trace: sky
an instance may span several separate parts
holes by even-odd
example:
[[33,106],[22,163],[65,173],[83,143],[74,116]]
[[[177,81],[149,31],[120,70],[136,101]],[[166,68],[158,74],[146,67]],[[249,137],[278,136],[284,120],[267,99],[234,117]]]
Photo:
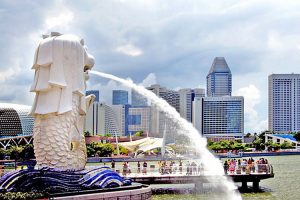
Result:
[[[268,103],[268,76],[273,73],[299,73],[300,53],[300,1],[288,0],[251,0],[247,1],[233,0],[90,0],[83,1],[75,0],[32,1],[28,0],[0,0],[0,102],[32,105],[34,95],[28,92],[35,72],[31,69],[34,53],[42,34],[48,34],[53,31],[78,35],[85,40],[89,53],[95,57],[96,63],[93,69],[129,79],[136,83],[146,86],[157,83],[170,89],[191,88],[206,88],[206,76],[215,57],[225,57],[232,73],[233,81],[233,94],[244,96],[245,100],[245,132],[260,132],[267,129]],[[91,76],[88,85],[88,89],[100,89],[100,101],[110,103],[111,97],[111,89],[122,89],[123,87],[114,82]]]

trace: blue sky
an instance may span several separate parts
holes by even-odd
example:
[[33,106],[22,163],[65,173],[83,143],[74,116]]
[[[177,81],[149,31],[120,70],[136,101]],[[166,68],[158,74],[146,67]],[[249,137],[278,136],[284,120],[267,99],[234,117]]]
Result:
[[[215,56],[224,56],[232,72],[233,78],[233,94],[245,96],[245,132],[261,131],[267,128],[268,75],[275,73],[299,73],[300,53],[300,2],[291,0],[280,1],[272,0],[253,0],[249,1],[231,0],[184,0],[165,0],[111,0],[65,1],[61,0],[45,1],[32,1],[0,0],[0,61],[0,102],[5,102],[32,105],[33,95],[29,93],[29,88],[33,78],[33,72],[31,68],[34,52],[42,34],[57,31],[63,33],[72,33],[84,38],[90,53],[97,59],[94,69],[130,79],[146,86],[150,84],[157,83],[172,89],[206,87],[206,76]],[[100,89],[100,99],[105,102],[110,100],[110,90],[123,87],[113,82],[91,77],[89,84],[89,89]]]

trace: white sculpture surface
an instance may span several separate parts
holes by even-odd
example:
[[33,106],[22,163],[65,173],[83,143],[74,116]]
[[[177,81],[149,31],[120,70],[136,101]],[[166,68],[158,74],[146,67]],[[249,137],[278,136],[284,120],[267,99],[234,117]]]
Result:
[[92,103],[94,99],[94,95],[85,96],[85,92],[86,86],[85,82],[88,78],[88,71],[94,66],[94,58],[87,53],[83,40],[73,35],[62,35],[58,33],[51,33],[51,36],[44,36],[44,38],[40,43],[36,51],[33,67],[35,71],[34,81],[31,88],[31,92],[35,92],[35,98],[31,113],[35,118],[33,137],[34,150],[38,167],[41,168],[52,168],[58,170],[79,170],[84,169],[86,162],[86,152],[85,139],[83,133],[83,125],[87,109]]

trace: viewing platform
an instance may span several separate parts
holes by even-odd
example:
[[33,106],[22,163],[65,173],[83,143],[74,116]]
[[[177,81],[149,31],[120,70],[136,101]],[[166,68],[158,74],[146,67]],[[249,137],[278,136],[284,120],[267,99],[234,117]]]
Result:
[[[134,173],[126,174],[126,177],[131,178],[133,182],[136,182],[144,184],[189,184],[194,183],[196,189],[201,189],[203,186],[203,184],[212,183],[218,183],[222,177],[218,176],[206,175],[205,173],[195,174],[186,175],[185,171],[181,173],[177,171],[173,173],[167,174],[163,174],[154,171],[150,169],[150,171],[146,174],[138,173]],[[259,181],[270,178],[274,178],[274,175],[272,165],[268,164],[266,165],[259,165],[254,172],[245,172],[237,170],[233,173],[225,175],[230,178],[235,182],[239,182],[242,183],[242,189],[247,189],[248,186],[247,183],[252,181],[253,191],[259,191]]]

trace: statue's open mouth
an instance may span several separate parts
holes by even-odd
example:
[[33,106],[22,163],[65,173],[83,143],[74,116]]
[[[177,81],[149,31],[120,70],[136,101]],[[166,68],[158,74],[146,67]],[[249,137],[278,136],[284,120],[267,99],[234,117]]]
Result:
[[91,67],[89,66],[84,66],[84,72],[89,72],[87,71],[91,70]]

